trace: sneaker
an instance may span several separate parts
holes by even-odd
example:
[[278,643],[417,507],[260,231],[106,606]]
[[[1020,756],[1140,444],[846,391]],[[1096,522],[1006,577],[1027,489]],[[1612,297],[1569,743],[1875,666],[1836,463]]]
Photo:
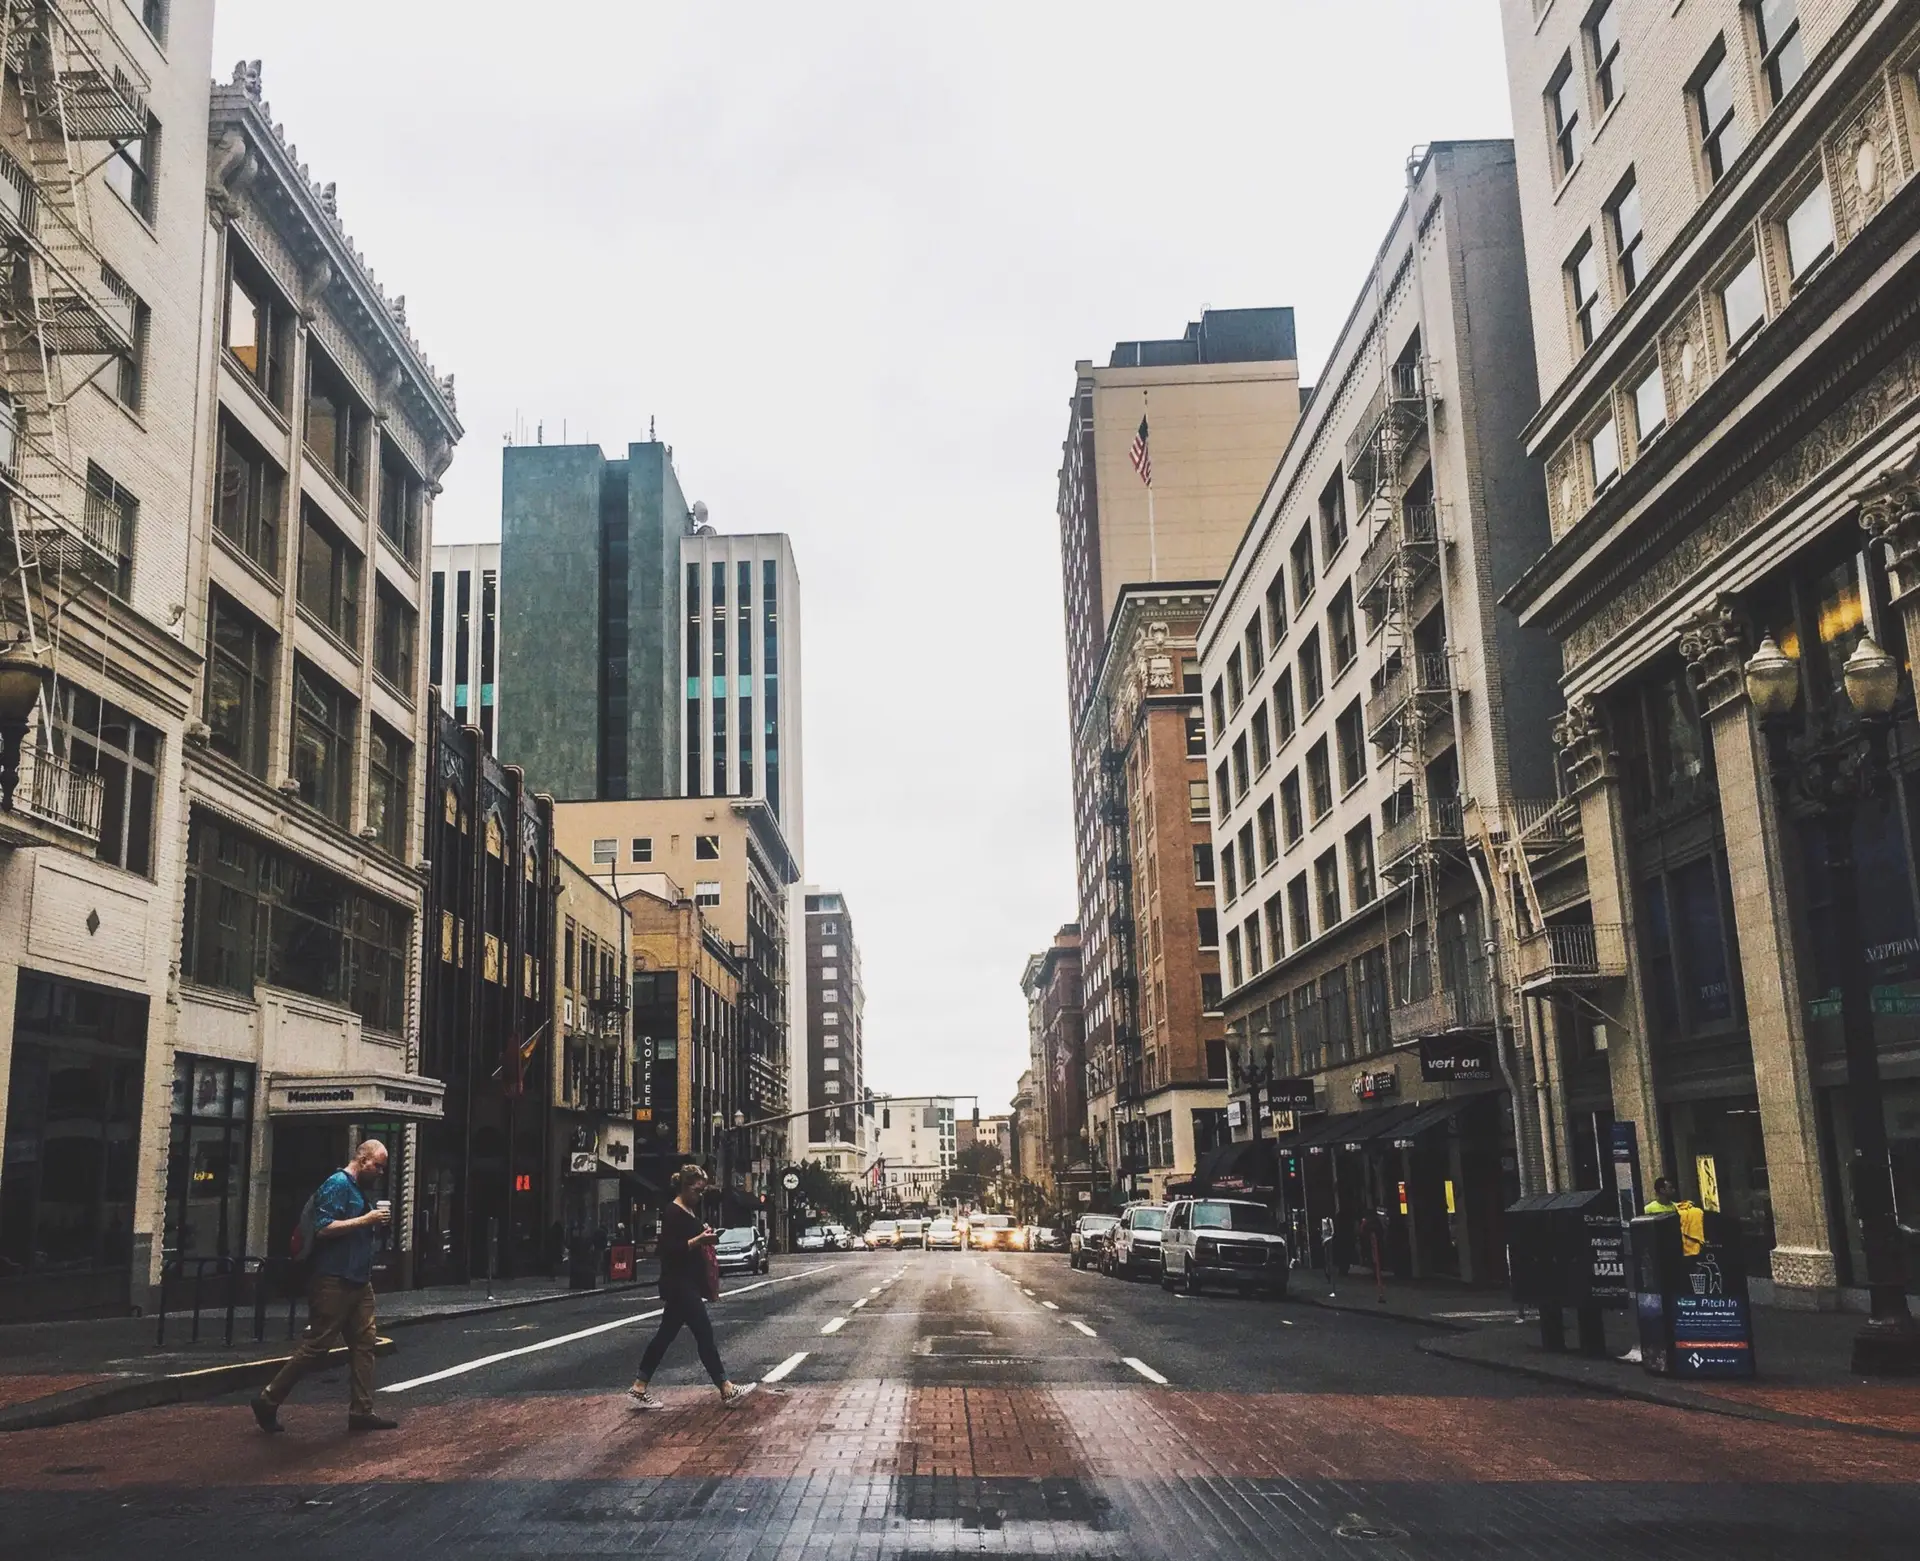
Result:
[[398,1424],[396,1420],[371,1413],[353,1413],[348,1416],[348,1429],[356,1432],[398,1430]]
[[749,1384],[743,1387],[736,1387],[732,1393],[722,1395],[722,1407],[729,1409],[736,1408],[743,1400],[757,1389],[758,1384]]
[[262,1396],[254,1399],[251,1404],[252,1413],[260,1429],[269,1433],[280,1433],[285,1429],[279,1422],[277,1416],[277,1405]]
[[627,1391],[627,1396],[630,1402],[630,1409],[636,1412],[660,1411],[666,1409],[664,1403],[646,1390],[630,1387]]

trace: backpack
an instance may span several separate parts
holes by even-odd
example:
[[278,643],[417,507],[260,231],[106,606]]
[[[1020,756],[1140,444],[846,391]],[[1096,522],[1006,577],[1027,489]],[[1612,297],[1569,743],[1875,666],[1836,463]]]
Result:
[[294,1284],[303,1286],[311,1273],[314,1254],[317,1245],[316,1228],[318,1187],[303,1204],[289,1240],[290,1278]]

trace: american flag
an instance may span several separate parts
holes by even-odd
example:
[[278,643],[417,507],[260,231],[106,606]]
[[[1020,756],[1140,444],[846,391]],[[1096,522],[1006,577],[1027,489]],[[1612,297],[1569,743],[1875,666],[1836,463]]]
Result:
[[1130,448],[1129,457],[1131,463],[1145,485],[1151,488],[1151,460],[1149,448],[1149,428],[1147,416],[1143,414],[1142,420]]

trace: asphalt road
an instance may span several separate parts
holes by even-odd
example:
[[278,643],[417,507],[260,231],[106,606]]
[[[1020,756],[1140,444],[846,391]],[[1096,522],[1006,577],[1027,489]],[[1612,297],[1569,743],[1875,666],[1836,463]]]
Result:
[[0,1438],[0,1556],[61,1557],[559,1556],[922,1557],[942,1555],[1508,1557],[1912,1557],[1920,1546],[1920,1444],[1898,1438],[1797,1429],[1566,1392],[1419,1353],[1415,1327],[1290,1301],[1166,1295],[1155,1286],[1072,1272],[1059,1257],[905,1252],[778,1258],[771,1277],[733,1281],[712,1315],[733,1378],[762,1385],[737,1411],[722,1411],[684,1335],[655,1382],[668,1411],[635,1416],[623,1397],[658,1303],[626,1292],[409,1328],[381,1370],[380,1408],[403,1419],[399,1434],[347,1435],[341,1374],[310,1380],[283,1413],[288,1435],[263,1437],[239,1399]]

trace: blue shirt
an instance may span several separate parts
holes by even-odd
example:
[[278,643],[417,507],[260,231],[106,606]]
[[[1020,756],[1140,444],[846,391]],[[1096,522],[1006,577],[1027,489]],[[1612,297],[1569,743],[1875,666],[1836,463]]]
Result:
[[[372,1225],[316,1241],[314,1273],[336,1277],[356,1285],[370,1282],[378,1233]],[[353,1178],[338,1170],[323,1183],[316,1196],[314,1228],[317,1236],[336,1220],[358,1218],[371,1210],[372,1205]]]

